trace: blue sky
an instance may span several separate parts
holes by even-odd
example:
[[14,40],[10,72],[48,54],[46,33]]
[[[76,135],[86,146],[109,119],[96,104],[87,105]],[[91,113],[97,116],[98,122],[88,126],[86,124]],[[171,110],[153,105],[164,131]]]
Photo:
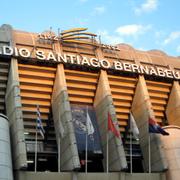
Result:
[[58,28],[64,30],[75,27],[86,27],[90,29],[88,31],[101,35],[101,39],[103,43],[111,44],[124,43],[131,44],[134,48],[144,50],[158,49],[164,51],[168,54],[174,56],[180,56],[180,0],[65,0],[67,1],[55,0],[48,1],[42,0],[15,0],[11,1],[1,1],[0,24],[11,24],[16,29],[34,32],[42,32],[52,27],[53,31],[57,32]]

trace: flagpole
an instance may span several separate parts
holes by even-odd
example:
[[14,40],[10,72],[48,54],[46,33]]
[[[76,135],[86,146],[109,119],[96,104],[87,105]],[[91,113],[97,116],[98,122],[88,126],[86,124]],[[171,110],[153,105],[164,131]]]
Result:
[[87,131],[86,133],[86,146],[85,159],[85,171],[87,174],[87,161],[88,157],[86,156],[88,156],[87,151],[87,145],[88,147],[87,140]]
[[149,160],[149,173],[151,173],[151,143],[150,132],[148,135],[148,146]]
[[109,171],[109,131],[108,131],[106,136],[107,140],[106,153],[107,158],[106,156],[106,162],[107,174]]
[[[87,164],[88,156],[87,152],[88,148],[88,141],[87,143],[88,139],[87,140],[88,136],[87,138],[88,131],[87,124],[88,126],[87,121],[87,116],[86,118],[86,138],[85,142],[86,140],[85,144],[86,142],[85,147],[85,173],[87,173]],[[88,115],[88,105],[86,108],[86,115]]]
[[36,174],[37,171],[37,123],[36,125],[36,129],[35,142],[35,163],[34,170]]
[[58,137],[58,171],[60,174],[60,163],[61,165],[60,160],[60,144],[61,140],[60,139],[60,134]]
[[132,159],[132,124],[130,119],[130,172],[132,175],[132,162],[133,164]]

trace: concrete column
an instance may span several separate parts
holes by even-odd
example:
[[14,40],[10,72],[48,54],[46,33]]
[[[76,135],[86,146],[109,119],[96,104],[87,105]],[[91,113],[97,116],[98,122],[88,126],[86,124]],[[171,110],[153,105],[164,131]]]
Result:
[[148,151],[149,146],[149,142],[148,140],[150,134],[150,140],[151,138],[150,145],[150,153],[151,161],[150,159],[151,165],[151,170],[155,172],[156,171],[158,172],[163,171],[167,169],[167,163],[164,156],[163,148],[162,143],[160,138],[161,134],[155,134],[149,133],[149,122],[148,124],[149,117],[155,118],[154,113],[151,102],[148,92],[145,80],[143,76],[139,76],[139,79],[136,87],[135,94],[133,99],[132,108],[132,112],[135,119],[140,132],[139,140],[140,142],[141,149],[143,154],[144,162],[144,167],[147,172],[149,169],[149,149]]
[[162,140],[165,151],[165,155],[168,163],[169,165],[167,173],[166,171],[166,176],[167,180],[179,180],[180,178],[180,127],[172,125],[165,127],[165,130],[171,135],[167,136],[161,136],[161,140]]
[[60,141],[60,154],[61,170],[64,171],[70,171],[81,168],[80,167],[80,163],[77,146],[74,129],[72,120],[72,116],[70,104],[68,96],[67,87],[65,77],[63,64],[58,64],[57,69],[56,75],[52,96],[52,107],[53,117],[56,135],[57,145]]
[[6,116],[2,114],[0,114],[0,180],[13,180],[13,174],[12,163],[11,152],[11,148],[9,132],[9,124],[8,120]]
[[12,139],[13,159],[14,169],[23,169],[27,167],[27,158],[25,140],[24,133],[23,118],[21,101],[20,92],[20,88],[18,72],[18,64],[16,59],[11,59],[11,63],[9,73],[7,85],[7,89],[5,97],[7,116],[8,117],[10,124],[10,131]]
[[166,116],[169,124],[172,125],[180,126],[180,86],[178,81],[174,81],[171,92],[169,98],[169,100],[167,104],[166,112]]
[[5,24],[1,26],[0,29],[0,40],[1,44],[0,42],[0,47],[4,45],[10,45],[8,44],[12,45],[12,27],[9,25]]
[[[104,162],[103,160],[105,171],[106,169],[106,159],[107,161],[106,151],[107,141],[106,136],[108,132],[107,128],[108,122],[108,112],[109,112],[115,125],[117,130],[119,130],[114,106],[110,88],[106,71],[102,70],[101,71],[100,76],[94,102],[94,106],[96,113],[97,120],[99,127],[100,134],[102,142],[102,144],[104,155]],[[127,163],[125,155],[124,149],[121,138],[116,138],[113,134],[109,132],[109,170],[112,171],[120,171],[123,169],[127,168]]]

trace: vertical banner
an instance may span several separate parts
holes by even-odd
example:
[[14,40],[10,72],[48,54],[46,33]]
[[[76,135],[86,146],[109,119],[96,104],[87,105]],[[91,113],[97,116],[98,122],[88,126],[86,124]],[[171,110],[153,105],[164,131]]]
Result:
[[92,107],[88,107],[88,111],[86,106],[76,105],[71,105],[72,112],[73,122],[75,133],[77,144],[79,154],[84,154],[85,150],[86,151],[85,147],[86,139],[86,132],[87,134],[88,153],[90,159],[91,157],[92,156],[98,155],[102,155],[102,153],[101,142],[100,137],[97,123],[94,109]]

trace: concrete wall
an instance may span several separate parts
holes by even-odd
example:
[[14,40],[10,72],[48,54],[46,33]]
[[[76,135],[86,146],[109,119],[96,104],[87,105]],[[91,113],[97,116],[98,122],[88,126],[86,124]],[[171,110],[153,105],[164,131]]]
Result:
[[149,171],[149,139],[149,134],[150,136],[150,144],[151,150],[150,148],[151,156],[150,154],[151,160],[151,170],[155,172],[155,171],[159,172],[162,171],[167,170],[168,167],[167,162],[165,159],[162,143],[160,138],[161,134],[150,134],[149,132],[149,128],[148,123],[149,117],[155,118],[154,113],[148,92],[145,80],[143,76],[139,76],[139,79],[136,87],[135,94],[133,99],[132,108],[132,112],[136,121],[138,127],[140,132],[139,138],[140,142],[141,149],[143,154],[145,171]]
[[170,95],[166,110],[166,114],[168,121],[169,124],[172,125],[180,126],[180,86],[178,81],[174,81],[172,89]]
[[[108,132],[107,128],[108,122],[108,112],[109,112],[116,127],[118,131],[119,129],[114,106],[110,88],[106,71],[101,70],[101,72],[95,97],[94,104],[94,106],[99,127],[101,139],[102,141],[102,145],[104,156],[103,165],[104,163],[104,168],[105,172],[107,168],[106,166],[107,162],[106,163],[107,157],[107,139],[106,137]],[[115,135],[110,132],[109,133],[109,147],[108,145],[109,153],[109,170],[112,171],[119,171],[123,169],[127,168],[127,163],[125,155],[124,149],[121,138],[118,138],[114,136]]]
[[13,172],[12,165],[11,148],[10,139],[9,128],[9,124],[8,120],[6,116],[0,113],[0,180],[13,180]]
[[59,64],[57,67],[56,77],[53,90],[52,99],[52,107],[54,124],[56,135],[57,145],[60,141],[60,158],[61,170],[64,171],[69,171],[80,168],[80,164],[75,135],[72,119],[72,115],[69,101],[68,96],[67,88],[64,71],[64,68],[62,64]]
[[170,135],[166,137],[161,137],[165,151],[166,156],[169,166],[169,168],[167,172],[167,179],[170,180],[178,180],[180,177],[180,86],[178,81],[174,81],[171,91],[168,103],[166,109],[166,115],[170,126],[167,126],[165,130],[168,132],[169,132]]
[[173,126],[172,125],[165,127],[165,130],[171,135],[167,136],[161,136],[161,138],[165,151],[166,158],[169,165],[169,166],[168,170],[166,174],[167,178],[167,180],[179,180],[180,178],[180,127],[176,126]]
[[0,46],[7,45],[10,43],[11,44],[12,44],[11,40],[12,42],[12,27],[9,25],[2,25],[0,28]]
[[7,88],[5,99],[6,105],[7,116],[9,120],[10,124],[10,131],[12,140],[12,144],[13,160],[14,169],[19,169],[28,167],[27,166],[27,160],[26,149],[24,133],[23,118],[21,101],[20,92],[18,72],[18,67],[17,60],[15,59],[11,59],[11,63],[9,73],[8,79]]
[[165,174],[163,173],[154,173],[150,174],[144,173],[137,173],[133,174],[125,173],[87,173],[88,174],[82,173],[60,173],[44,172],[40,172],[36,173],[32,172],[26,172],[18,171],[20,172],[16,172],[15,180],[47,180],[51,179],[56,180],[101,180],[99,179],[108,180],[166,180]]
[[[8,74],[9,66],[9,59],[1,58],[2,55],[0,53],[0,80],[1,78],[0,85],[0,95],[1,93],[0,100],[0,113],[5,114],[6,114],[5,109],[5,97],[6,87],[7,83],[6,82]],[[6,46],[10,44],[11,44],[12,34],[12,27],[8,25],[2,25],[0,28],[0,48],[1,50],[2,46]],[[8,73],[5,73],[6,72]]]

